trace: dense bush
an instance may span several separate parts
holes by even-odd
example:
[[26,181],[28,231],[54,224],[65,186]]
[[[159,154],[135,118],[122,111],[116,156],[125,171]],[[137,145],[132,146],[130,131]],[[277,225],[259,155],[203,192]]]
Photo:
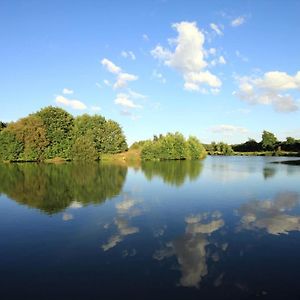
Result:
[[119,124],[111,120],[107,120],[103,117],[98,115],[93,116],[85,115],[79,116],[75,118],[72,115],[60,108],[50,106],[17,121],[7,124],[1,122],[0,139],[0,160],[7,161],[41,161],[58,157],[66,159],[73,158],[77,160],[92,160],[96,159],[103,153],[118,153],[128,149],[125,137]]
[[158,137],[155,136],[153,140],[145,142],[142,149],[141,154],[142,160],[173,160],[196,159],[201,159],[205,157],[206,153],[205,149],[196,137],[191,137],[187,140],[185,140],[184,136],[177,132],[175,134],[169,133],[164,136],[162,134]]

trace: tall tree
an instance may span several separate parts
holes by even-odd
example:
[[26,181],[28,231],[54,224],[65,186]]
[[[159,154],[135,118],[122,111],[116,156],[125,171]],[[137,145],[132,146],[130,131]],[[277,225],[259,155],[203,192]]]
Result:
[[274,150],[277,142],[277,140],[276,136],[272,133],[267,131],[263,131],[262,136],[262,147],[266,150]]

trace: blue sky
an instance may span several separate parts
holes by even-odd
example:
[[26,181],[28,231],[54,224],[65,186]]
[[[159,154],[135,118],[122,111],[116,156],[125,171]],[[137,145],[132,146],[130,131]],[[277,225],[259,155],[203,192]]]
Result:
[[74,115],[96,113],[115,120],[121,124],[129,142],[149,138],[154,134],[179,131],[186,135],[195,135],[205,142],[222,140],[231,143],[242,142],[250,137],[259,140],[263,129],[274,132],[281,140],[290,135],[300,139],[300,39],[300,1],[178,1],[174,0],[132,1],[73,1],[59,0],[43,1],[1,0],[0,5],[0,121],[14,121],[47,105],[56,105],[64,108]]

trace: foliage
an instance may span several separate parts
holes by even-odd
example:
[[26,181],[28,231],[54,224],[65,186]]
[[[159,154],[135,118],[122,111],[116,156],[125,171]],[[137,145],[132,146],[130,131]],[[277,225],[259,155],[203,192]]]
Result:
[[7,127],[7,124],[1,121],[0,122],[0,132],[5,128]]
[[43,109],[36,113],[42,120],[44,124],[46,132],[46,137],[49,142],[45,155],[48,159],[56,157],[69,158],[72,141],[72,132],[74,124],[74,120],[73,116],[61,108],[49,106]]
[[215,155],[233,155],[234,153],[234,152],[231,146],[223,142],[218,143],[212,142],[207,148],[210,154]]
[[263,149],[270,150],[274,150],[277,142],[277,139],[273,133],[267,131],[263,131],[262,136],[262,145]]
[[68,159],[73,158],[77,160],[94,160],[104,153],[118,153],[127,150],[127,145],[125,137],[119,124],[111,120],[106,121],[104,117],[98,115],[90,116],[86,114],[75,118],[72,115],[60,108],[50,106],[42,109],[38,112],[30,115],[17,121],[8,124],[0,123],[0,160],[11,161],[39,161],[57,158]]
[[80,161],[97,160],[98,156],[94,141],[90,135],[85,135],[83,136],[79,136],[75,141],[72,147],[71,152],[71,158],[76,161]]
[[177,132],[175,134],[169,133],[164,136],[162,134],[158,137],[155,136],[153,140],[145,142],[142,149],[141,154],[142,160],[173,160],[196,159],[200,159],[205,157],[206,151],[197,138],[191,137],[186,141],[183,135]]
[[0,160],[5,161],[14,161],[19,159],[20,153],[22,153],[24,148],[24,145],[18,139],[17,141],[16,135],[7,128],[5,128],[5,129],[1,131],[0,138]]

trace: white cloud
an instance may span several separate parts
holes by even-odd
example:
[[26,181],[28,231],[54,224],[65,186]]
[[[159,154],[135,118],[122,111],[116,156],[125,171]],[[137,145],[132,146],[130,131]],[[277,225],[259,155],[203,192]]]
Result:
[[211,61],[211,65],[214,66],[218,65],[216,64],[225,65],[227,62],[223,56],[221,55],[218,59],[214,59]]
[[218,36],[219,34],[220,36],[224,34],[223,33],[219,26],[218,25],[214,23],[210,23],[210,28],[216,32]]
[[245,23],[245,18],[244,16],[240,16],[231,21],[231,26],[233,27],[237,27]]
[[125,58],[129,58],[133,60],[137,59],[136,58],[135,54],[131,51],[122,51],[121,54],[121,56]]
[[59,96],[56,96],[55,101],[57,104],[61,104],[72,108],[78,110],[83,110],[87,108],[87,106],[82,102],[78,100],[73,99],[69,99],[61,95],[57,95]]
[[62,92],[64,94],[72,94],[75,92],[73,90],[66,88],[64,88]]
[[[123,88],[127,86],[128,82],[137,80],[139,78],[135,75],[124,72],[122,72],[122,69],[118,66],[116,65],[112,62],[105,58],[104,58],[101,62],[104,67],[110,72],[117,75],[116,82],[113,84],[113,88],[116,89]],[[104,80],[104,84],[108,85],[109,86],[110,84],[108,80]]]
[[220,87],[222,84],[221,80],[216,76],[205,69],[208,65],[204,58],[206,52],[204,48],[205,37],[203,33],[200,31],[195,22],[182,22],[173,24],[172,26],[178,33],[177,39],[171,39],[171,46],[175,46],[174,52],[159,45],[157,45],[151,52],[152,56],[157,59],[162,61],[166,65],[179,71],[183,76],[185,89],[191,91],[204,91],[201,85],[207,85],[214,88]]
[[101,64],[110,72],[114,74],[117,74],[121,72],[121,68],[117,66],[112,62],[109,60],[105,58],[101,61]]
[[234,126],[235,125],[220,124],[222,125],[217,125],[211,128],[210,130],[214,133],[219,133],[229,135],[231,135],[235,133],[245,134],[249,132],[248,131],[246,128],[242,127]]
[[294,111],[299,110],[299,104],[292,95],[288,94],[288,92],[296,91],[298,92],[300,88],[300,70],[293,76],[290,75],[285,72],[272,71],[266,73],[261,77],[253,77],[246,76],[237,78],[239,83],[239,88],[235,95],[242,100],[252,104],[272,105],[276,111],[281,112],[290,112]]
[[127,86],[127,83],[130,81],[134,81],[138,79],[139,78],[135,75],[134,75],[127,73],[122,73],[122,72],[118,74],[117,79],[117,80],[113,86],[116,89],[122,88]]
[[136,108],[140,108],[143,106],[134,103],[129,97],[131,97],[127,94],[123,93],[119,93],[118,95],[117,93],[117,98],[114,100],[115,104],[122,106],[122,107],[131,109]]

